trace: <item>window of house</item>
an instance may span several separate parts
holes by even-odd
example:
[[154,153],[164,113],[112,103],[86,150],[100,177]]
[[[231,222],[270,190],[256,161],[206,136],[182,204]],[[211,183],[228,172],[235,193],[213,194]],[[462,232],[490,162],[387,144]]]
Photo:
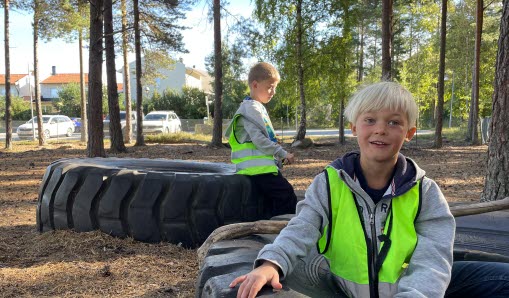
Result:
[[50,97],[53,98],[58,98],[58,89],[56,88],[51,88],[50,91]]

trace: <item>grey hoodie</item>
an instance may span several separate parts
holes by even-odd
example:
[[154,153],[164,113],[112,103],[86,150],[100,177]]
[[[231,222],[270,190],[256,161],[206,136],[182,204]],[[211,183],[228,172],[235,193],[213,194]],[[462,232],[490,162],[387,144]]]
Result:
[[[262,103],[247,97],[241,104],[235,114],[240,114],[241,116],[237,121],[235,135],[240,143],[248,142],[251,141],[256,147],[260,151],[268,155],[273,155],[278,162],[286,157],[287,153],[278,143],[273,141],[270,137],[266,127],[265,119],[272,130],[274,131],[267,112]],[[227,128],[224,135],[228,138],[232,132],[233,123],[231,122]]]
[[[415,223],[418,241],[408,267],[395,285],[379,283],[379,291],[380,297],[443,297],[449,283],[450,279],[453,256],[453,248],[455,228],[455,222],[447,203],[437,184],[432,180],[424,176],[425,172],[418,167],[416,163],[400,154],[397,162],[394,180],[379,203],[375,205],[372,200],[360,186],[358,181],[354,177],[354,161],[360,153],[352,152],[330,164],[338,171],[339,176],[352,191],[362,212],[363,222],[369,222],[369,211],[375,210],[375,231],[382,231],[387,215],[385,211],[393,198],[409,190],[422,177],[422,206]],[[293,218],[272,244],[266,245],[260,252],[254,266],[258,266],[265,260],[271,261],[281,268],[282,278],[291,273],[298,259],[310,253],[311,250],[316,250],[316,245],[321,233],[328,224],[328,193],[325,173],[319,173],[306,192],[304,200],[297,204],[297,216]],[[352,297],[370,297],[369,287],[358,285],[335,276],[336,282],[346,294]],[[379,250],[381,243],[377,241]]]

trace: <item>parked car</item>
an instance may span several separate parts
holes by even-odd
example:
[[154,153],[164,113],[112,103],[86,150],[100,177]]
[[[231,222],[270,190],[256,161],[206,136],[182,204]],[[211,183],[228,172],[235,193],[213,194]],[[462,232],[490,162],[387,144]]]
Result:
[[174,111],[153,111],[144,116],[143,127],[143,133],[146,134],[169,133],[177,133],[181,131],[181,122],[179,118]]
[[80,132],[81,130],[81,118],[73,117],[71,119],[73,122],[75,126],[75,128],[74,132]]
[[[110,120],[110,116],[109,114],[104,118],[103,123],[103,131],[105,136],[110,134],[109,126]],[[126,112],[124,111],[120,111],[120,120],[122,132],[123,136],[125,134],[126,122]],[[131,113],[131,128],[132,126],[131,132],[134,134],[136,131],[136,112],[134,111],[132,112]]]
[[[71,137],[75,129],[74,123],[69,117],[62,115],[42,115],[43,129],[43,134],[45,139],[48,139],[52,137],[56,137],[64,135],[68,137]],[[20,139],[32,139],[33,135],[32,130],[32,122],[34,122],[36,138],[38,134],[38,130],[37,117],[33,117],[33,118],[24,124],[20,125],[17,129],[17,134]]]

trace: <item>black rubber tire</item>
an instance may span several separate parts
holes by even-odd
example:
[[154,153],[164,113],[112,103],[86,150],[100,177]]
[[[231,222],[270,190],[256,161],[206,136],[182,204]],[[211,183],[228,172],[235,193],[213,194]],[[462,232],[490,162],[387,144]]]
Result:
[[142,242],[154,242],[165,241],[188,247],[198,247],[213,230],[222,225],[239,222],[260,220],[263,215],[263,199],[252,192],[249,180],[244,176],[234,174],[234,167],[230,164],[152,159],[84,158],[59,160],[48,166],[40,186],[37,208],[37,229],[42,232],[57,229],[73,229],[79,232],[84,232],[99,229],[104,232],[119,237],[131,237]]
[[[197,280],[195,290],[196,297],[236,297],[238,286],[234,289],[230,289],[229,285],[233,279],[247,273],[252,270],[254,261],[260,249],[266,244],[272,243],[277,234],[256,234],[245,237],[239,239],[219,241],[213,244],[209,250],[205,259]],[[277,297],[307,297],[300,293],[295,291],[287,286],[285,281],[282,281],[283,289],[277,293]],[[257,297],[271,297],[275,296],[273,291],[268,287],[264,287],[260,292]]]
[[[236,297],[238,286],[234,289],[229,289],[229,284],[234,278],[247,273],[253,268],[253,263],[259,251],[266,244],[271,243],[278,234],[258,234],[238,239],[219,241],[213,244],[205,258],[197,280],[195,289],[196,297]],[[509,263],[509,219],[508,212],[493,212],[484,214],[456,218],[457,224],[454,255],[454,261],[488,261]],[[264,287],[258,297],[307,297],[288,286],[286,280],[281,282],[284,290],[275,293],[268,287]],[[279,220],[289,219],[292,217],[287,215],[272,218]],[[291,274],[288,279],[292,278]]]

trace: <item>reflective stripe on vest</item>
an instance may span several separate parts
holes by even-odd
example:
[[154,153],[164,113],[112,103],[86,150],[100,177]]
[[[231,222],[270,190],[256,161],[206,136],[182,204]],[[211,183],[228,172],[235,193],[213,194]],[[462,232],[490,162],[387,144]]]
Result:
[[[337,276],[354,283],[368,285],[370,281],[368,261],[368,250],[364,231],[353,194],[349,188],[340,178],[336,169],[327,166],[326,170],[329,184],[329,225],[325,228],[322,236],[318,243],[319,250],[330,262],[331,271]],[[403,195],[393,198],[385,224],[383,236],[377,230],[377,237],[383,240],[377,255],[377,264],[370,264],[378,274],[378,282],[396,283],[408,264],[417,243],[417,237],[414,224],[420,205],[420,180],[419,182]],[[369,223],[367,223],[367,235],[371,234]]]
[[231,156],[231,160],[236,166],[236,170],[238,174],[249,175],[256,175],[270,173],[278,173],[278,168],[274,161],[274,156],[265,154],[256,148],[256,146],[251,142],[239,143],[235,135],[236,123],[240,115],[236,114],[232,121],[232,131],[229,137],[229,143],[232,149]]

